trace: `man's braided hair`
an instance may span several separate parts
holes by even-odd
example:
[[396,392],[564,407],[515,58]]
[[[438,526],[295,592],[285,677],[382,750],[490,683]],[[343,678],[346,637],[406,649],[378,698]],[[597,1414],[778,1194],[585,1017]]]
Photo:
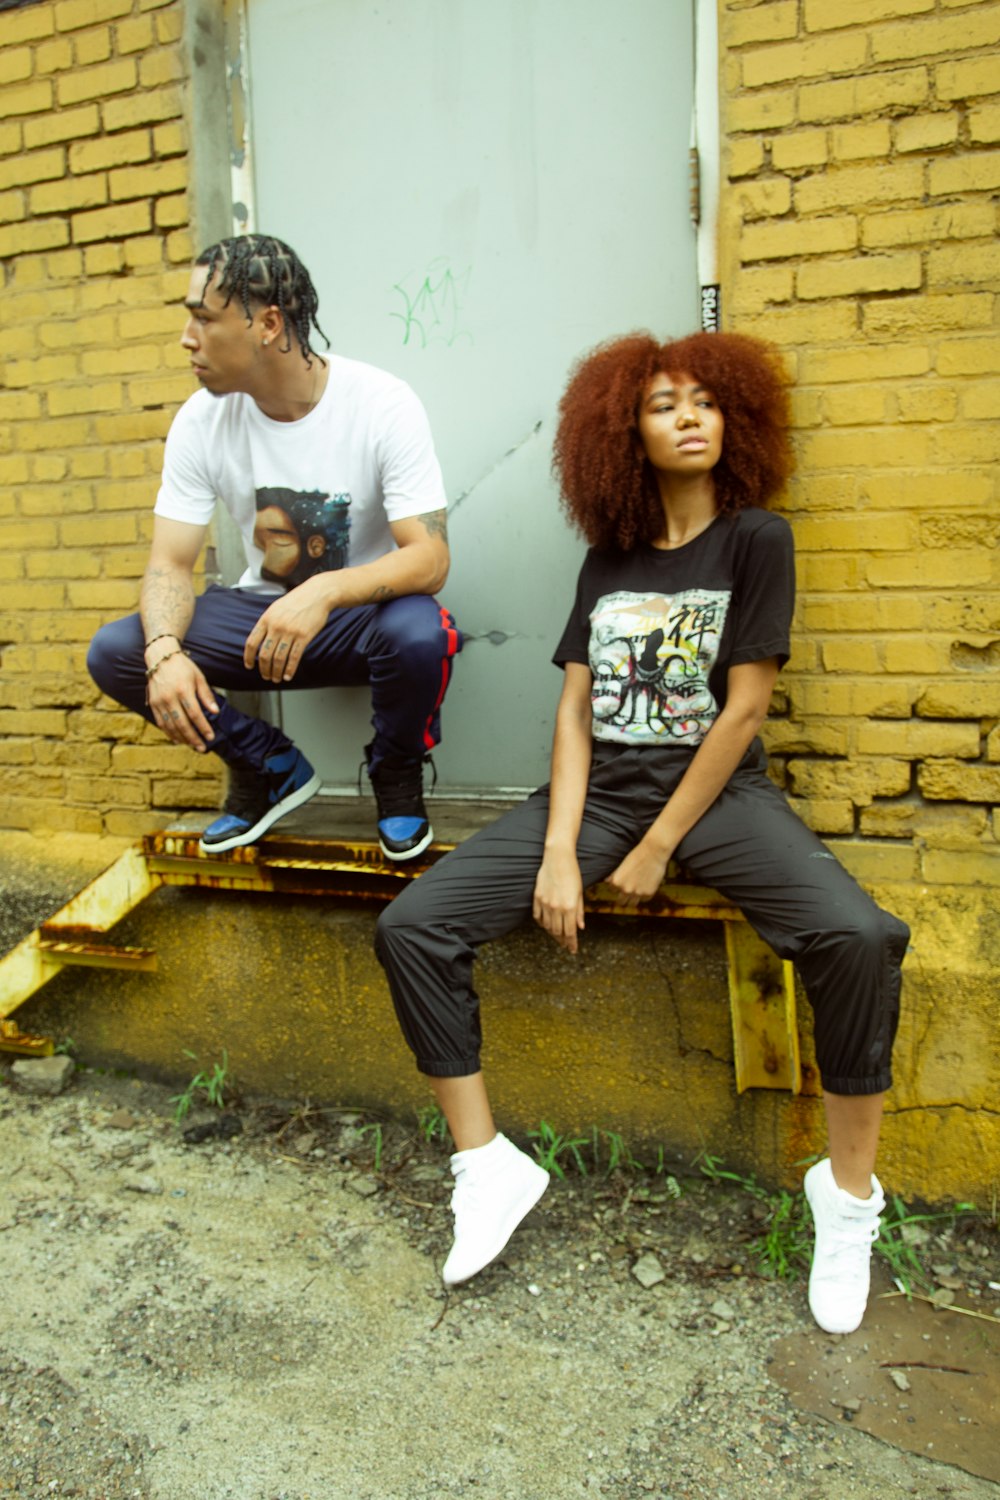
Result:
[[317,320],[318,298],[309,273],[295,252],[281,240],[271,236],[249,234],[224,239],[210,246],[199,255],[195,264],[209,267],[204,290],[214,281],[227,306],[234,296],[238,297],[249,322],[252,318],[251,303],[266,307],[276,305],[285,320],[286,338],[285,353],[291,348],[290,330],[293,330],[307,365],[311,365],[314,352],[310,344],[310,331],[313,327],[330,347],[330,342]]

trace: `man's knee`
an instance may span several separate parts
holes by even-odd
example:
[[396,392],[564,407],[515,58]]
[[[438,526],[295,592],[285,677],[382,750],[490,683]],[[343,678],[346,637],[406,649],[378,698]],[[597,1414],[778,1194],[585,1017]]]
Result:
[[139,650],[142,637],[136,630],[135,616],[105,624],[97,631],[88,648],[86,663],[91,677],[104,692],[111,692],[122,668]]
[[455,655],[461,646],[461,638],[449,613],[432,596],[412,595],[395,600],[379,609],[377,628],[387,650],[405,659],[416,668],[424,663],[439,668],[442,658]]

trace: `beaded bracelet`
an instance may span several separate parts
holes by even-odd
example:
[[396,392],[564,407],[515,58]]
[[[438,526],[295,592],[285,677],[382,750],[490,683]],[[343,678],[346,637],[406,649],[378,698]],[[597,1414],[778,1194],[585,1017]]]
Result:
[[179,646],[181,645],[181,639],[174,633],[166,632],[168,633],[161,633],[145,643],[144,652],[161,639],[172,639],[177,641]]

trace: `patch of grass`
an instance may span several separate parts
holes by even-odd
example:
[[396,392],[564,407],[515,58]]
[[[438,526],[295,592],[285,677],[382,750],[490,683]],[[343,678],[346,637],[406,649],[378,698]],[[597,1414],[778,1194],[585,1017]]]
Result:
[[765,1211],[763,1233],[749,1245],[750,1251],[762,1273],[780,1279],[792,1279],[810,1264],[812,1250],[811,1215],[803,1192],[790,1193],[783,1189],[772,1192],[760,1185],[754,1176],[746,1176],[726,1168],[722,1158],[703,1149],[693,1161],[705,1177],[716,1184],[731,1184],[752,1197]]
[[558,1134],[547,1121],[542,1120],[537,1129],[527,1133],[533,1144],[533,1150],[540,1165],[561,1180],[565,1180],[565,1170],[560,1158],[568,1156],[580,1175],[587,1176],[587,1169],[579,1148],[589,1144],[588,1138],[582,1136],[572,1137]]
[[935,1224],[941,1228],[952,1228],[961,1214],[975,1211],[975,1205],[966,1202],[960,1203],[950,1209],[936,1212],[911,1212],[899,1195],[889,1195],[882,1216],[879,1237],[874,1246],[875,1253],[887,1264],[898,1288],[908,1295],[917,1289],[931,1294],[935,1285],[922,1260],[920,1248],[930,1240],[931,1232],[927,1226]]
[[435,1104],[428,1104],[417,1111],[417,1121],[418,1131],[425,1143],[431,1144],[435,1141],[444,1142],[448,1135],[448,1126],[446,1118],[440,1108]]
[[596,1172],[602,1169],[602,1149],[605,1158],[603,1168],[604,1173],[607,1177],[618,1171],[642,1172],[646,1170],[642,1163],[634,1157],[621,1134],[613,1131],[600,1129],[594,1125],[591,1136],[593,1165]]
[[[213,1063],[210,1071],[199,1070],[181,1093],[170,1097],[170,1102],[175,1105],[174,1116],[175,1122],[179,1124],[186,1118],[197,1098],[201,1097],[204,1103],[219,1109],[224,1108],[226,1101],[226,1089],[229,1082],[228,1073],[228,1052],[223,1048],[222,1061]],[[197,1055],[185,1049],[185,1055],[197,1062]]]
[[383,1126],[381,1122],[374,1122],[360,1126],[357,1134],[362,1138],[372,1136],[374,1144],[374,1153],[373,1170],[377,1172],[381,1171],[384,1143]]

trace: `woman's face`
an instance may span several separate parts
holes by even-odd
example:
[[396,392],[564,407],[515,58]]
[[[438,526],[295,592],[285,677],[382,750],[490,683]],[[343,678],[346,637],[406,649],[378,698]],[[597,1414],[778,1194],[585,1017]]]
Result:
[[647,384],[639,407],[638,426],[642,447],[654,470],[665,475],[696,475],[711,471],[718,462],[722,452],[724,418],[712,392],[700,383],[688,372],[679,371],[672,374],[659,373]]

